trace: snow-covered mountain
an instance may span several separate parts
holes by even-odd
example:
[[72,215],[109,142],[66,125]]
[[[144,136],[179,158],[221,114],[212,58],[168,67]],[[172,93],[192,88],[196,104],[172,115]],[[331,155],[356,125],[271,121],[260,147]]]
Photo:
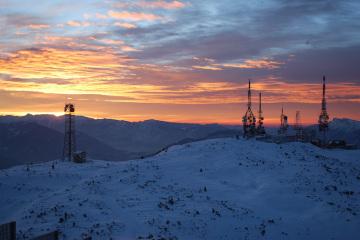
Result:
[[90,236],[94,239],[317,239],[325,239],[354,240],[359,238],[360,215],[360,150],[324,150],[308,144],[298,143],[291,143],[279,145],[252,140],[234,139],[214,139],[171,147],[157,155],[143,160],[135,160],[124,162],[93,161],[83,164],[56,161],[32,165],[28,170],[26,166],[19,166],[0,171],[0,223],[16,219],[18,226],[18,239],[24,239],[57,229],[61,232],[60,239],[81,239],[85,236]]
[[357,144],[360,148],[360,121],[358,121],[350,119],[343,119],[335,118],[330,122],[330,126],[329,137],[335,139],[343,139],[350,143]]
[[[330,140],[345,140],[347,143],[352,144],[356,144],[359,148],[360,146],[360,121],[352,120],[353,119],[339,118],[334,118],[329,124],[329,129],[327,137]],[[313,125],[306,128],[306,131],[311,132],[312,132],[320,138],[322,137],[318,131],[318,127],[317,125]]]
[[[77,139],[79,149],[87,151],[92,158],[117,161],[133,159],[154,154],[165,148],[174,144],[188,142],[203,139],[219,137],[232,136],[239,134],[238,129],[214,124],[200,125],[202,124],[190,124],[172,123],[153,120],[149,120],[140,122],[130,122],[107,119],[94,119],[80,116],[76,116],[76,124],[78,136]],[[60,134],[62,135],[64,131],[64,118],[51,115],[27,115],[22,117],[10,116],[4,116],[0,117],[0,125],[3,129],[7,129],[6,124],[12,124],[13,129],[19,126],[18,133],[23,130],[23,123],[34,124],[40,125],[47,128],[48,132],[43,130],[41,134],[33,131],[32,135],[40,135],[44,139],[54,138],[53,135],[59,135],[55,141],[51,141],[45,142],[46,147],[52,149],[56,148],[58,152],[52,151],[52,155],[47,155],[48,160],[60,158],[62,149],[62,142]],[[28,139],[19,135],[17,139],[15,135],[12,141],[14,144],[9,147],[7,141],[0,142],[0,156],[9,154],[4,153],[5,149],[21,152],[26,155],[26,150],[29,150],[29,145],[34,145],[37,143],[31,139],[31,134]],[[6,165],[4,158],[0,158],[0,168],[5,167],[2,165],[11,166],[20,163],[25,163],[21,156],[12,156],[12,160],[8,160]],[[28,158],[27,161],[38,162],[44,159],[36,159],[36,155],[34,155],[35,159]],[[45,152],[45,145],[41,145]],[[23,144],[16,144],[16,141],[20,142]],[[96,141],[98,146],[94,146]]]

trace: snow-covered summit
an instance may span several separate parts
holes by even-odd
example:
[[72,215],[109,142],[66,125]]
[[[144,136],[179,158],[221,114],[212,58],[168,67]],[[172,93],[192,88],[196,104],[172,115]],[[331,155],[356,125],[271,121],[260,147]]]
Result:
[[349,131],[347,132],[353,131],[360,130],[360,121],[352,120],[354,119],[340,118],[334,118],[330,123],[330,128],[334,129],[338,129],[344,131]]
[[[360,121],[344,118],[334,118],[329,124],[329,128],[327,134],[327,139],[330,140],[344,140],[349,144],[353,144],[360,148]],[[305,131],[309,133],[309,135],[313,135],[319,137],[317,138],[322,138],[322,134],[319,130],[318,125],[312,125],[305,128]]]
[[18,239],[24,239],[55,229],[61,230],[61,239],[79,239],[90,234],[93,239],[339,239],[357,239],[359,235],[360,217],[360,151],[332,150],[323,150],[307,144],[293,143],[279,145],[250,140],[216,139],[175,146],[153,157],[142,160],[119,162],[92,161],[81,165],[65,162],[51,162],[29,166],[20,166],[0,171],[0,222],[16,220],[18,224]]

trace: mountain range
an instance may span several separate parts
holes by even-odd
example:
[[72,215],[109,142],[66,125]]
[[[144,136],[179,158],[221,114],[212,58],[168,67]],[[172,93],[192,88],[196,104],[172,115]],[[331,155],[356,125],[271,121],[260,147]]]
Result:
[[[76,129],[77,149],[86,151],[89,158],[116,161],[121,161],[140,158],[153,155],[169,146],[207,139],[223,137],[230,137],[242,134],[241,126],[225,126],[217,124],[198,124],[174,123],[152,120],[133,122],[109,119],[95,119],[76,115]],[[42,115],[29,115],[23,116],[0,116],[0,169],[20,164],[35,162],[41,162],[61,158],[62,154],[64,134],[64,116]],[[334,118],[329,125],[328,139],[341,139],[360,147],[360,122],[355,120]],[[320,138],[316,124],[305,127],[305,132]],[[267,128],[268,133],[276,134],[276,128]],[[294,134],[290,127],[289,134]]]
[[[89,158],[116,161],[120,161],[139,158],[155,154],[163,149],[175,144],[185,143],[210,138],[232,136],[240,134],[239,128],[219,125],[217,124],[197,124],[173,123],[153,120],[149,120],[138,122],[131,122],[108,119],[96,119],[79,116],[75,116],[76,128],[77,149],[86,151]],[[64,116],[57,117],[52,115],[27,115],[22,117],[14,116],[0,116],[0,168],[33,162],[39,162],[61,158],[62,154],[64,134]]]
[[[344,140],[348,143],[357,145],[357,147],[360,147],[360,122],[355,120],[343,118],[334,118],[329,124],[329,130],[327,134],[327,139],[338,140]],[[318,126],[310,126],[306,128],[307,131],[311,131],[315,133],[317,137],[321,138],[321,134],[317,131]]]

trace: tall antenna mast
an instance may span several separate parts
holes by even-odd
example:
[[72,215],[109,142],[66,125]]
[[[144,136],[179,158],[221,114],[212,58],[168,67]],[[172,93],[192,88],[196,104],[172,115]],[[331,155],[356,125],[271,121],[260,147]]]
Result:
[[260,91],[259,96],[259,121],[263,119],[261,119],[262,117],[262,96]]
[[283,107],[282,105],[280,120],[280,128],[283,127],[284,123],[284,116],[283,111]]
[[283,105],[282,108],[280,118],[280,127],[278,131],[279,134],[285,134],[287,133],[288,125],[288,116],[285,115],[283,109]]
[[251,82],[249,78],[248,91],[248,97],[247,110],[244,116],[243,117],[243,133],[244,137],[251,137],[255,136],[256,132],[256,120],[255,116],[252,111],[251,106]]
[[248,109],[251,109],[251,83],[249,78],[248,89]]
[[73,161],[73,157],[75,152],[76,152],[75,129],[75,109],[74,104],[70,103],[66,103],[64,109],[64,113],[65,113],[64,117],[65,123],[65,127],[63,155],[63,160]]
[[303,141],[304,139],[303,129],[301,121],[301,116],[300,111],[296,111],[296,121],[295,125],[296,135],[297,141]]
[[329,116],[327,112],[326,95],[326,80],[324,75],[323,78],[322,101],[321,112],[319,116],[319,122],[318,120],[319,126],[319,131],[323,133],[323,145],[327,144],[326,143],[326,132],[328,131],[329,123]]
[[259,96],[259,104],[258,119],[257,134],[261,135],[265,134],[265,129],[263,125],[264,117],[263,118],[262,105],[262,95],[260,91]]
[[325,97],[326,93],[326,89],[325,76],[323,76],[323,86],[322,101],[322,111],[326,111],[326,99]]

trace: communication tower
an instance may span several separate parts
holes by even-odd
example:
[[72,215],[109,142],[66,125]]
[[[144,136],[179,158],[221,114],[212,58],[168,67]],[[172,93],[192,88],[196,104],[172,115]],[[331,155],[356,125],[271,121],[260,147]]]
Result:
[[319,122],[318,120],[319,126],[319,131],[323,133],[323,139],[322,139],[324,146],[326,143],[326,136],[329,126],[329,116],[327,112],[326,95],[326,89],[325,76],[323,76],[323,82],[322,101],[321,112],[319,116]]
[[302,141],[304,140],[304,136],[303,127],[301,121],[301,116],[300,111],[296,111],[296,121],[295,125],[296,137],[297,141]]
[[278,131],[279,134],[281,134],[285,135],[287,133],[288,125],[288,116],[284,114],[283,107],[282,108],[282,109],[280,117],[280,127]]
[[260,135],[264,135],[266,133],[265,130],[264,126],[263,125],[264,119],[262,109],[262,96],[260,91],[259,96],[259,106],[258,119],[257,134]]
[[73,161],[73,157],[75,152],[76,152],[75,129],[75,108],[74,104],[70,103],[66,103],[64,108],[65,132],[64,141],[63,156],[63,160]]
[[251,106],[251,83],[249,79],[248,88],[248,99],[247,110],[244,116],[243,117],[243,131],[244,137],[251,137],[255,136],[256,132],[256,120],[255,116],[252,111]]

